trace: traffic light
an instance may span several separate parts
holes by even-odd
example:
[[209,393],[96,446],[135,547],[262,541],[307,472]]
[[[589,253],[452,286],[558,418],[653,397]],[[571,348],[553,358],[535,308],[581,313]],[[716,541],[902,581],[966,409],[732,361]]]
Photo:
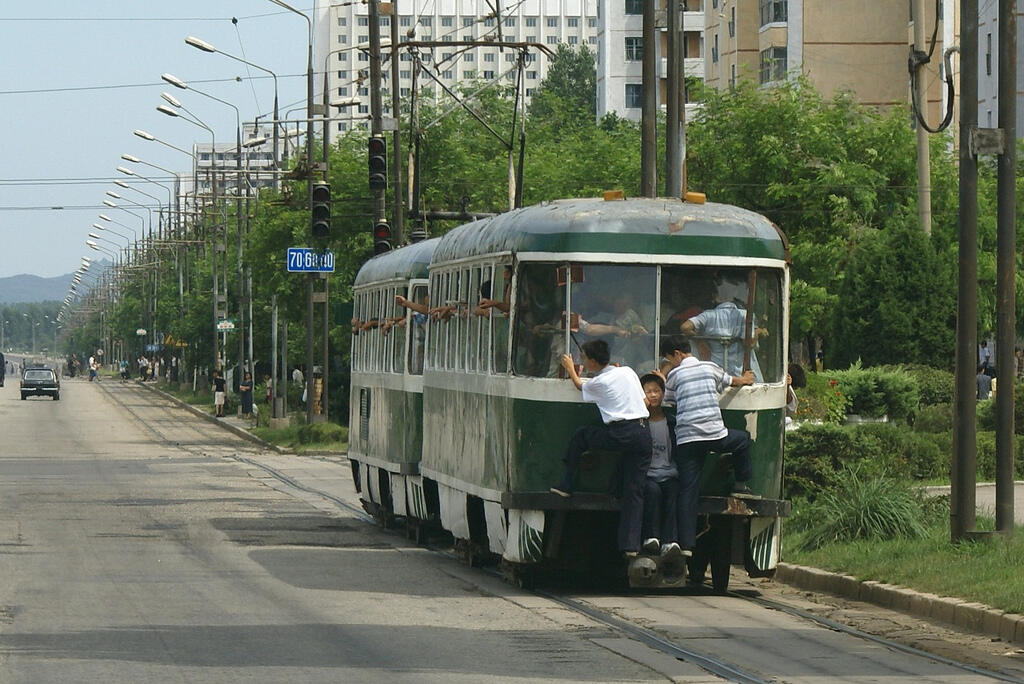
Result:
[[330,237],[330,185],[326,183],[314,183],[312,187],[312,194],[311,231],[313,237],[322,239]]
[[387,186],[387,176],[386,141],[384,137],[380,136],[373,136],[368,139],[368,156],[369,188],[372,190],[384,190]]
[[392,248],[392,233],[390,225],[384,221],[380,221],[374,225],[373,231],[374,241],[374,253],[377,255],[390,251]]

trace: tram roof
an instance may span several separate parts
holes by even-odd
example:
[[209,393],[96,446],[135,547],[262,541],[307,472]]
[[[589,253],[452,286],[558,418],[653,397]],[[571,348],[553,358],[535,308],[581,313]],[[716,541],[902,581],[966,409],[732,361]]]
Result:
[[607,201],[598,197],[547,202],[465,224],[442,236],[433,256],[432,263],[502,252],[589,252],[593,253],[740,256],[788,260],[788,245],[784,234],[764,216],[735,206],[715,203],[692,203],[670,198],[641,198]]
[[390,280],[396,278],[410,279],[417,278],[426,278],[432,255],[439,243],[441,238],[434,238],[399,248],[375,257],[366,262],[360,269],[354,281],[356,287],[368,283]]

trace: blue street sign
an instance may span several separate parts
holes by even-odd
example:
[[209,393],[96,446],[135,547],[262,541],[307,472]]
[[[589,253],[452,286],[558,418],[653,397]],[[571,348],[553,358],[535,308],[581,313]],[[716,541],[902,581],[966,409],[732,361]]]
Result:
[[287,272],[335,272],[335,257],[332,251],[326,250],[321,252],[308,248],[293,247],[288,249],[287,256]]

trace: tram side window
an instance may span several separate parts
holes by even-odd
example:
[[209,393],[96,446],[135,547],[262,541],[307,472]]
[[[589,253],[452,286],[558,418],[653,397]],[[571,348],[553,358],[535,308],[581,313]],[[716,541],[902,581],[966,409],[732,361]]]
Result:
[[480,332],[481,322],[479,317],[472,313],[476,311],[479,301],[479,294],[481,279],[481,269],[477,266],[469,271],[467,299],[465,308],[459,312],[467,329],[466,340],[466,369],[471,372],[476,372],[479,367],[478,361],[480,354],[479,348],[480,342]]
[[559,264],[550,263],[526,263],[521,266],[518,279],[518,291],[516,305],[513,368],[515,375],[538,377],[557,377],[560,366],[560,355],[565,352],[565,332],[562,326],[562,315],[566,309],[566,289],[564,283],[559,284],[558,273]]
[[[419,375],[423,374],[424,358],[426,346],[426,328],[428,319],[427,315],[416,311],[410,311],[409,334],[410,338],[408,368],[410,374]],[[421,284],[412,288],[411,300],[424,305],[427,301],[427,288]]]
[[374,291],[371,296],[371,307],[370,316],[368,323],[367,337],[372,350],[372,361],[371,370],[378,373],[382,368],[382,354],[379,331],[379,323],[381,315],[381,298],[380,291]]
[[475,368],[482,373],[488,372],[489,366],[488,361],[490,354],[490,331],[489,318],[491,313],[486,304],[490,300],[491,294],[493,265],[486,265],[478,270],[479,285],[477,289],[477,295],[470,310],[470,317],[476,332],[475,352],[471,348],[471,353],[476,353]]
[[351,350],[351,362],[352,370],[357,372],[361,370],[362,358],[362,353],[358,331],[358,321],[362,320],[360,317],[362,294],[355,294],[353,298],[353,310],[352,319],[350,323],[352,335]]
[[508,372],[509,333],[512,275],[512,268],[508,265],[503,265],[499,268],[495,268],[490,288],[492,306],[488,307],[491,332],[491,342],[492,368],[494,373],[503,374]]
[[383,332],[391,338],[392,352],[392,370],[396,373],[402,373],[404,368],[406,329],[406,319],[404,307],[399,306],[395,301],[397,295],[407,296],[407,290],[403,288],[395,288],[390,292],[390,296],[386,303],[386,307],[390,310],[388,319],[384,324]]
[[608,343],[611,354],[611,362],[632,367],[640,374],[655,367],[657,356],[655,347],[657,288],[657,269],[653,266],[597,264],[574,265],[568,269],[568,278],[572,281],[570,296],[572,315],[570,321],[572,336],[576,343],[571,345],[577,361],[582,361],[577,345],[593,339],[603,339]]
[[[747,366],[753,371],[757,382],[779,382],[782,377],[782,323],[781,280],[779,272],[766,269],[689,267],[664,267],[662,278],[662,333],[667,334],[681,333],[691,338],[697,357],[716,363],[731,375],[739,376]],[[752,294],[750,290],[751,281],[755,286]]]

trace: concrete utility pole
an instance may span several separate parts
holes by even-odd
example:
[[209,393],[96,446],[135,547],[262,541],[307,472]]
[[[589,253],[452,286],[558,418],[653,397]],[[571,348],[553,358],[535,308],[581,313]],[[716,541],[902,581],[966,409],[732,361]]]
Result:
[[[931,195],[929,134],[922,124],[917,121],[916,130],[919,221],[921,228],[927,236],[931,234]],[[912,0],[913,16],[914,49],[919,55],[926,51],[925,32],[924,6],[927,0]],[[915,81],[916,97],[922,118],[927,117],[927,91],[923,63],[917,63],[916,68],[917,72]]]
[[1017,65],[1016,0],[1000,0],[998,18],[999,41],[998,54],[998,121],[1002,136],[1002,149],[998,157],[997,186],[997,299],[996,303],[997,333],[996,361],[997,367],[997,386],[1002,389],[996,393],[996,529],[1006,535],[1012,534],[1014,525],[1014,349],[1016,341],[1015,321],[1016,199],[1016,97]]
[[968,538],[975,525],[976,481],[976,422],[977,305],[977,158],[974,152],[974,140],[977,133],[978,91],[978,0],[961,0],[960,11],[961,32],[960,63],[961,84],[960,93],[959,168],[959,255],[957,329],[951,486],[951,541],[958,542]]
[[658,109],[657,41],[656,16],[657,6],[652,0],[646,0],[643,4],[643,18],[642,41],[643,56],[642,67],[642,105],[641,194],[646,197],[657,197],[657,156],[656,121]]
[[393,232],[394,245],[399,245],[403,243],[404,218],[403,203],[403,186],[401,174],[401,132],[398,124],[401,114],[400,110],[399,33],[399,20],[396,0],[382,5],[382,11],[390,14],[391,66],[392,115],[395,123],[392,139],[392,181],[394,185]]
[[683,155],[685,136],[684,126],[685,72],[683,65],[683,36],[680,0],[667,0],[667,48],[668,56],[666,104],[666,162],[665,195],[669,197],[681,197],[683,193]]

